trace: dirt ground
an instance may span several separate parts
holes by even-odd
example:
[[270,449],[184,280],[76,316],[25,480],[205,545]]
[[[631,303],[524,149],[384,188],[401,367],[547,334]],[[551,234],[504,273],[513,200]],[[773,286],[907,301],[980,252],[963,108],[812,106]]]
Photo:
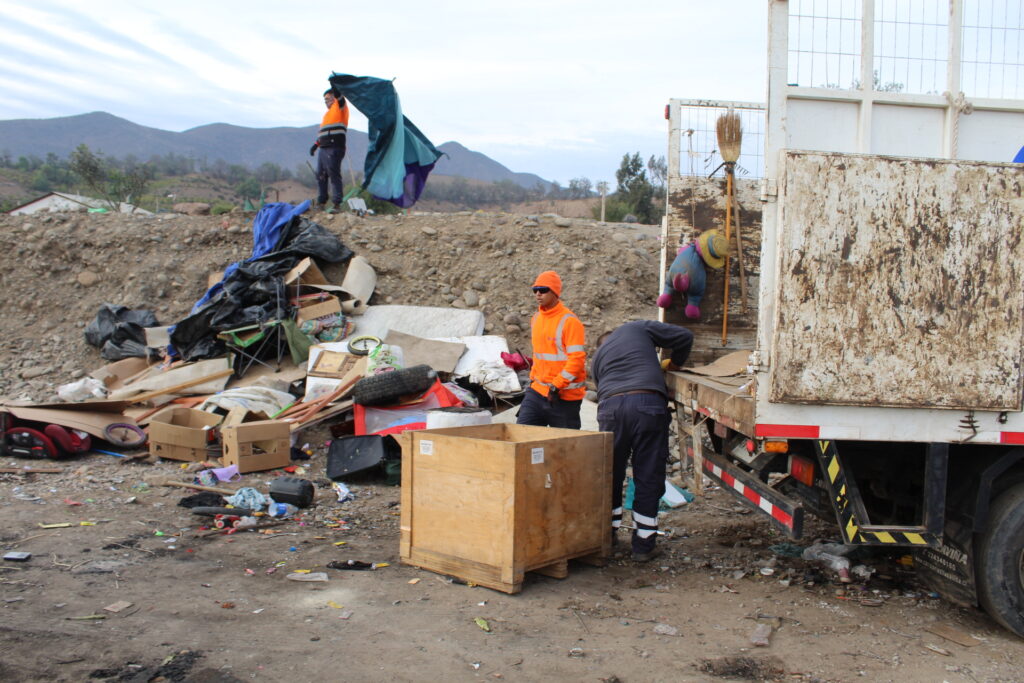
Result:
[[[190,480],[176,461],[134,462],[95,453],[58,464],[61,474],[0,474],[1,548],[32,553],[30,560],[0,564],[0,681],[466,680],[671,681],[764,680],[845,681],[1022,681],[1024,643],[975,610],[953,607],[916,582],[911,563],[892,555],[857,559],[875,572],[844,585],[830,569],[789,556],[793,548],[766,523],[717,488],[663,517],[665,555],[644,566],[618,556],[602,568],[572,563],[566,580],[529,574],[520,595],[507,595],[399,564],[399,490],[373,475],[348,480],[356,498],[339,504],[324,478],[326,427],[301,432],[313,455],[299,474],[318,483],[317,504],[267,533],[212,534],[179,501],[188,491],[159,485],[164,479]],[[96,350],[84,344],[81,331],[103,301],[153,309],[163,323],[180,319],[204,289],[207,275],[249,254],[249,217],[0,216],[0,331],[0,396],[46,400],[57,387],[103,364]],[[411,215],[389,218],[315,217],[376,267],[381,280],[374,303],[474,306],[485,312],[488,329],[527,353],[532,277],[545,268],[558,268],[566,282],[565,299],[587,324],[588,340],[632,317],[653,317],[658,268],[658,229],[534,215],[468,213]],[[351,560],[388,565],[360,572],[327,568],[328,562]],[[296,582],[286,577],[297,570],[327,573],[328,582]],[[277,472],[246,474],[244,484],[264,489]],[[752,645],[754,629],[770,632],[768,646]],[[834,533],[822,523],[800,545]],[[327,267],[328,278],[340,278],[341,268]],[[955,641],[929,631],[943,627]]]

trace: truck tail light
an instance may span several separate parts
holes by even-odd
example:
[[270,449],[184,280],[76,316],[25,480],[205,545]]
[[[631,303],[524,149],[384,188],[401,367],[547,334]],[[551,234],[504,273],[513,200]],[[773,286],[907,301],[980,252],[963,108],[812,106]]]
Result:
[[808,486],[813,486],[814,480],[814,466],[812,461],[806,458],[796,455],[790,455],[790,474],[798,481]]
[[769,440],[764,442],[764,451],[771,453],[788,453],[788,441],[784,440]]

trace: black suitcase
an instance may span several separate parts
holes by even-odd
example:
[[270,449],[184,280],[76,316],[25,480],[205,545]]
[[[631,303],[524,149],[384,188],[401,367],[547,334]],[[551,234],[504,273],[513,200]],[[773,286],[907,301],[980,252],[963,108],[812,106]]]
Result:
[[291,504],[299,508],[308,508],[314,500],[314,486],[309,480],[290,476],[282,476],[272,482],[269,491],[269,495],[275,502]]

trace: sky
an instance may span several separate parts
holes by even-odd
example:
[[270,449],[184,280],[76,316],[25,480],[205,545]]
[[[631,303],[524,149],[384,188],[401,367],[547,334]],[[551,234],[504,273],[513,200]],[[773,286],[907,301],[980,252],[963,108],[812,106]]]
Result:
[[[668,132],[663,110],[671,97],[763,102],[765,95],[768,0],[615,0],[521,0],[511,3],[482,0],[394,0],[389,3],[303,2],[155,0],[5,0],[0,6],[0,119],[48,118],[103,111],[142,125],[178,132],[214,122],[261,128],[318,124],[323,112],[322,94],[332,72],[393,79],[405,113],[436,146],[452,140],[492,158],[513,171],[533,173],[566,186],[572,177],[611,182],[624,154],[638,152],[645,159],[666,154]],[[350,127],[366,131],[366,120],[354,111]]]

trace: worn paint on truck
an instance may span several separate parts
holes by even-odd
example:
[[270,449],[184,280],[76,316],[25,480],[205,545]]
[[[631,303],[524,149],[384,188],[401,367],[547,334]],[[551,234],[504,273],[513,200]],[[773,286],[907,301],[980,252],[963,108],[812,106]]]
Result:
[[775,329],[770,372],[771,402],[867,406],[928,407],[1008,411],[1021,410],[1022,384],[1021,361],[1024,344],[1024,242],[1021,233],[1024,205],[1021,168],[1008,164],[786,151],[780,185],[779,260]]

